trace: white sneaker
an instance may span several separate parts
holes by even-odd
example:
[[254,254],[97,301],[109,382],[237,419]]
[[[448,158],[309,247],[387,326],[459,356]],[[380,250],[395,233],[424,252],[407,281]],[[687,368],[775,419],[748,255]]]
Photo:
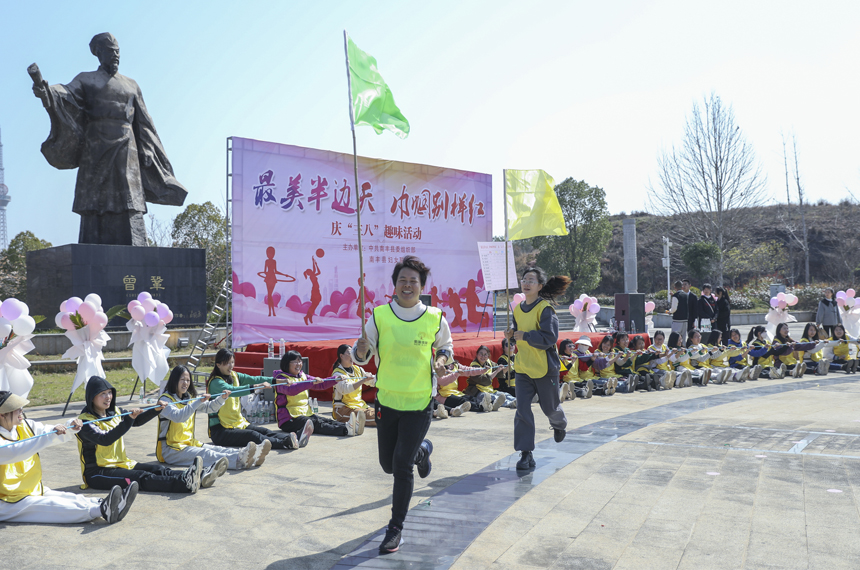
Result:
[[467,401],[462,404],[451,409],[450,416],[453,417],[459,417],[466,412],[471,410],[471,404]]
[[804,374],[805,374],[807,370],[807,366],[805,362],[798,363],[798,367],[800,367],[800,371],[798,375],[799,378],[802,378]]
[[559,391],[559,397],[560,401],[564,401],[568,399],[570,391],[569,388],[568,384],[566,382],[562,382],[562,384]]
[[778,378],[783,379],[785,376],[787,372],[787,368],[785,364],[781,362],[778,368]]
[[439,404],[434,411],[434,416],[438,419],[446,419],[450,416],[443,404]]
[[819,361],[816,370],[816,374],[819,375],[824,376],[828,374],[829,370],[830,361],[826,358]]
[[347,431],[347,436],[356,436],[357,417],[355,412],[351,412],[349,419],[346,423]]
[[499,392],[493,402],[492,407],[492,411],[499,411],[506,401],[506,398]]
[[203,470],[200,485],[201,488],[208,488],[213,486],[216,480],[226,472],[229,462],[226,457],[221,457],[213,464],[207,467]]
[[254,442],[249,442],[244,448],[240,450],[237,460],[237,469],[246,469],[253,466],[253,459],[256,453],[257,447]]
[[366,415],[364,410],[358,410],[356,413],[358,417],[357,430],[357,435],[363,435],[366,423]]
[[490,394],[486,393],[482,393],[482,398],[481,402],[482,410],[485,412],[490,412],[492,409],[492,400]]
[[272,444],[270,440],[266,439],[262,444],[257,446],[257,448],[253,457],[253,465],[258,467],[262,465],[266,457],[272,448]]

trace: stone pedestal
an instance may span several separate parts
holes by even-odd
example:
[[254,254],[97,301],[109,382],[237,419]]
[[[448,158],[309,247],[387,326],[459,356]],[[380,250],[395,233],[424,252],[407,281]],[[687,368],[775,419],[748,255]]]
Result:
[[[83,298],[91,292],[100,295],[105,310],[120,304],[125,305],[144,291],[150,292],[154,298],[168,304],[175,316],[170,325],[191,325],[206,322],[206,252],[202,249],[187,249],[85,244],[70,244],[27,253],[27,301],[32,315],[43,315],[47,318],[38,327],[44,329],[56,327],[54,319],[61,302],[72,296]],[[108,326],[123,326],[126,321],[116,317]]]

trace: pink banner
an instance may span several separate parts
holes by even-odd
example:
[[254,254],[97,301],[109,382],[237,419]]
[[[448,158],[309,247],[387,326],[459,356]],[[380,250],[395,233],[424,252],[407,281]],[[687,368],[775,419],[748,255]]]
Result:
[[[360,201],[356,204],[352,155],[233,137],[232,144],[233,234],[233,346],[284,338],[287,342],[354,338],[360,334],[360,314],[370,315],[373,307],[389,302],[393,293],[391,274],[395,263],[408,254],[416,255],[432,269],[424,293],[432,296],[434,305],[442,307],[454,333],[490,327],[492,310],[482,317],[486,295],[476,242],[491,240],[491,175],[358,157]],[[357,233],[361,232],[366,286],[366,307],[358,307],[359,258]],[[360,208],[361,228],[356,221],[356,210]]]

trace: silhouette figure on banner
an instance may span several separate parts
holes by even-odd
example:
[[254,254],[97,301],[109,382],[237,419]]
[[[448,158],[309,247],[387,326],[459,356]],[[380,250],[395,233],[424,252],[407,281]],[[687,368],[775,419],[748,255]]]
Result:
[[[356,301],[357,305],[356,314],[360,319],[362,317],[362,313],[368,317],[372,316],[373,304],[375,297],[375,292],[368,290],[365,286],[365,308],[361,307],[360,291],[362,284],[362,280],[360,279],[357,281],[359,289],[358,293],[359,295]],[[366,274],[363,274],[365,281],[366,283]],[[366,308],[369,303],[371,308]]]
[[[321,273],[316,261],[316,258],[312,257],[312,268],[305,270],[303,274],[305,278],[310,280],[312,284],[312,289],[310,299],[311,303],[304,319],[305,325],[313,324],[313,317],[316,310],[322,300],[319,284],[318,277]],[[321,248],[316,250],[316,256],[320,258],[324,257],[324,250]]]
[[[267,259],[262,272],[256,274],[263,279],[267,289],[266,302],[269,310],[268,317],[276,317],[275,310],[276,302],[274,298],[274,291],[275,285],[279,282],[289,283],[295,281],[294,277],[278,271],[276,260],[274,259],[275,253],[275,247],[269,246],[266,250]],[[279,275],[287,279],[278,279]]]
[[492,307],[492,303],[481,303],[477,292],[477,285],[474,279],[469,279],[466,290],[465,299],[468,311],[468,321],[476,324],[480,324],[484,313],[478,309],[486,307]]
[[450,324],[452,329],[458,326],[462,328],[463,332],[466,332],[467,321],[464,317],[460,297],[453,288],[449,288],[448,293],[448,303],[454,314],[454,319]]

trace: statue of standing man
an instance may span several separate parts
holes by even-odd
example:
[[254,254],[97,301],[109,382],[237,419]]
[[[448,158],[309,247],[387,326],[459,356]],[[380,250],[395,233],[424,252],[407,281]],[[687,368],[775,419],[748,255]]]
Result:
[[118,73],[119,45],[111,33],[101,33],[92,38],[89,49],[99,60],[100,66],[96,71],[79,73],[68,85],[47,85],[35,63],[28,70],[34,82],[33,91],[42,101],[51,119],[51,133],[40,149],[49,163],[57,169],[78,168],[73,211],[82,217],[78,243],[147,246],[144,215],[147,211],[146,202],[179,206],[183,205],[187,192],[176,178],[143,100],[140,88],[135,81]]

